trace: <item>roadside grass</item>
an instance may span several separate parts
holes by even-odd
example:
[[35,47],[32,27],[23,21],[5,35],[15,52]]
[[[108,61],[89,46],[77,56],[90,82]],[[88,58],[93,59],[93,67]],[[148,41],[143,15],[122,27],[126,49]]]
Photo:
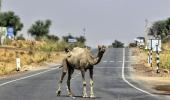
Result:
[[[166,43],[163,43],[162,46],[162,51],[159,53],[160,57],[160,68],[166,69],[170,69],[170,42]],[[156,52],[153,52],[152,55],[152,66],[157,66],[156,61]],[[142,56],[146,59],[145,62],[146,63],[147,63],[148,55],[147,57],[148,53],[148,50],[141,50],[139,51],[144,52],[145,55]]]
[[[170,42],[166,43],[163,43],[162,46],[162,51],[159,53],[160,57],[160,67],[166,69],[170,69]],[[153,52],[152,55],[152,66],[157,66],[156,63],[156,52]],[[147,56],[148,58],[147,54],[148,56],[148,51],[144,50],[143,51],[145,54],[145,56],[144,56],[146,60],[145,63],[147,63],[147,58],[148,60]]]
[[160,53],[160,66],[163,68],[170,69],[170,42],[166,43],[165,42],[162,46],[162,51]]
[[[46,61],[50,62],[54,62],[58,63],[62,61],[62,60],[65,56],[65,53],[63,52],[65,48],[69,48],[71,49],[76,46],[83,47],[83,45],[82,43],[70,44],[64,41],[54,41],[46,39],[44,40],[37,41],[21,40],[6,40],[5,43],[6,45],[3,46],[8,47],[8,48],[4,48],[0,48],[0,57],[1,55],[0,62],[0,75],[8,74],[16,70],[16,56],[18,55],[21,60],[21,67],[23,68],[26,66],[33,64],[37,64],[37,65],[42,62]],[[13,49],[14,48],[16,48],[17,49]],[[10,48],[12,48],[12,49],[9,49]]]

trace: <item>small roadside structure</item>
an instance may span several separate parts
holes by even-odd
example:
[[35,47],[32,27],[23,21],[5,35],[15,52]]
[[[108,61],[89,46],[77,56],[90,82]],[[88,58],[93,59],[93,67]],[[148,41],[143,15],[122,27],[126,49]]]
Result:
[[77,42],[77,39],[75,38],[68,38],[68,42],[71,44],[73,44]]
[[134,39],[136,45],[140,47],[144,46],[145,44],[145,38],[143,37],[138,37]]
[[0,27],[0,44],[3,45],[4,43],[5,37],[6,39],[7,32],[7,28],[5,27]]
[[9,39],[13,39],[14,37],[14,28],[10,26],[8,27],[1,27],[0,25],[0,44],[3,45],[6,38],[8,37]]

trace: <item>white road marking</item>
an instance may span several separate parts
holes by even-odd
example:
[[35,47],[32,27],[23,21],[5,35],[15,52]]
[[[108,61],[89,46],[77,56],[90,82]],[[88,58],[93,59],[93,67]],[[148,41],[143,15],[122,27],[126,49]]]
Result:
[[39,75],[44,73],[60,68],[58,67],[56,68],[51,68],[48,70],[43,71],[38,73],[27,76],[23,77],[13,80],[5,82],[0,84],[0,87],[8,84],[11,83],[21,80],[25,79]]
[[102,61],[106,63],[108,61]]
[[[124,62],[122,61],[103,61],[104,63],[111,62],[109,63],[116,62]],[[126,62],[136,62],[134,61],[123,61]]]
[[94,69],[98,69],[107,68],[121,68],[122,70],[122,66],[118,67],[118,66],[114,67],[94,67]]
[[81,73],[79,72],[80,73],[76,73],[78,74],[71,78],[74,79],[79,76],[80,76]]
[[155,95],[149,92],[139,88],[134,85],[127,80],[126,81],[125,74],[124,75],[125,71],[124,68],[125,70],[125,48],[123,48],[123,56],[122,69],[122,78],[124,81],[125,82],[132,87],[142,92],[152,96],[156,96]]
[[137,62],[135,61],[123,61],[126,62]]

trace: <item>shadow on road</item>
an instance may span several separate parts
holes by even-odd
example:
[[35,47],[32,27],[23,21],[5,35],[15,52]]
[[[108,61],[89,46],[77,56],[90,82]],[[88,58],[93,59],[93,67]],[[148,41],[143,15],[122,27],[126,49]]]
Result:
[[[56,97],[65,97],[72,98],[74,97],[70,97],[67,95],[63,95],[59,96]],[[101,97],[97,97],[93,98],[88,97],[86,98],[93,99],[101,99]],[[81,96],[73,96],[76,98],[84,98]]]

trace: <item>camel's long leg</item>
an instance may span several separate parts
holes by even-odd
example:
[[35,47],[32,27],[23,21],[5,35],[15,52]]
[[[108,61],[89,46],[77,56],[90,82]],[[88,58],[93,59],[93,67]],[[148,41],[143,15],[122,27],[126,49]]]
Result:
[[63,66],[62,74],[60,78],[60,80],[58,86],[58,90],[56,92],[58,97],[59,95],[60,97],[61,91],[61,85],[65,76],[67,72],[68,67],[67,60],[65,58],[63,61],[62,67]]
[[83,84],[83,97],[86,98],[87,97],[86,86],[85,74],[85,70],[83,68],[81,71]]
[[61,85],[63,81],[64,77],[66,74],[66,72],[62,72],[61,78],[58,85],[58,90],[56,92],[58,97],[59,95],[60,97],[61,91]]
[[90,70],[89,68],[90,80],[90,97],[92,98],[96,97],[94,95],[93,84],[94,86],[93,82],[94,84],[93,79],[93,68],[91,68]]
[[68,91],[68,95],[72,97],[73,95],[73,94],[70,87],[70,83],[71,77],[74,71],[74,69],[70,68],[68,70],[68,76],[67,83]]

